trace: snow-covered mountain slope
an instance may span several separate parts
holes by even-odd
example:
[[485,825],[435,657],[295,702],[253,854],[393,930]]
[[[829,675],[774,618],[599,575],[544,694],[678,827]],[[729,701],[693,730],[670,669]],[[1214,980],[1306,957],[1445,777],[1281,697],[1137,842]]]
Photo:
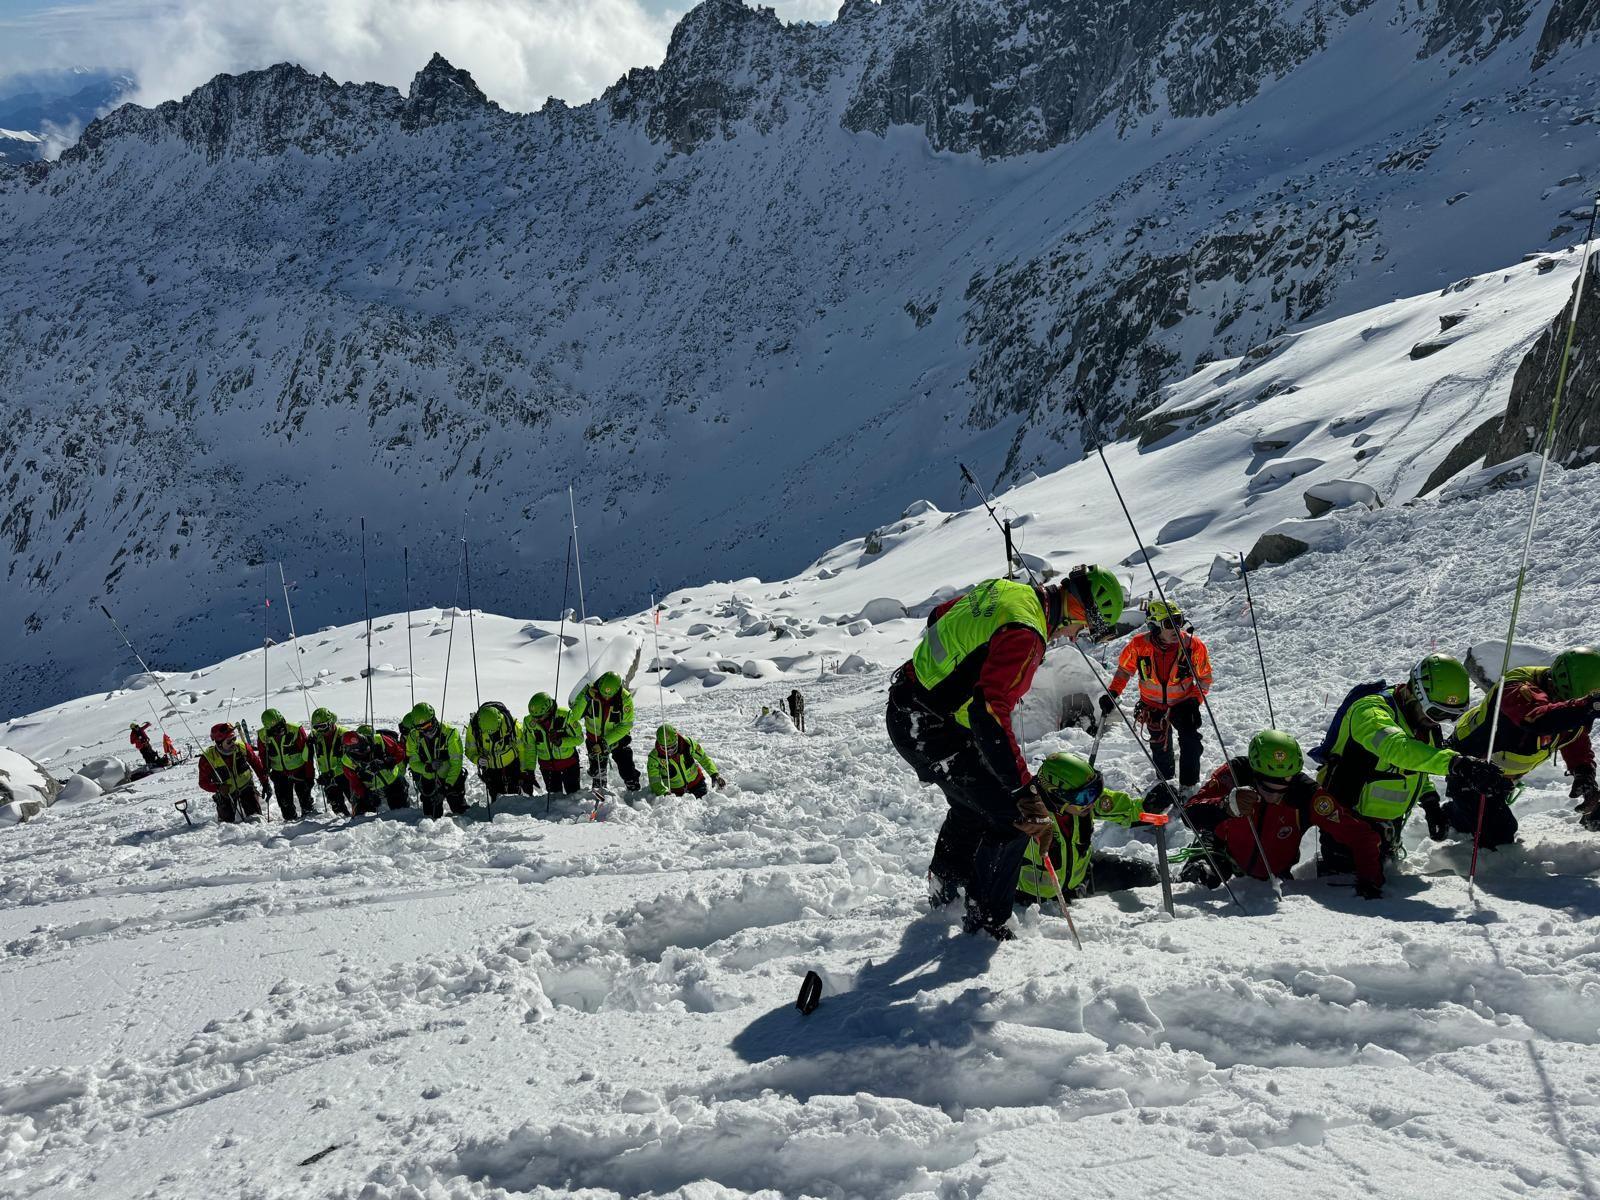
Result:
[[[673,592],[661,625],[662,649],[775,647],[758,620],[810,612],[781,648],[866,649],[881,668],[843,675],[799,659],[768,679],[678,680],[670,719],[702,739],[732,783],[708,799],[616,806],[607,822],[586,821],[584,804],[502,800],[493,822],[386,815],[353,826],[186,827],[168,805],[195,792],[186,766],[82,804],[65,801],[0,839],[0,1189],[13,1196],[188,1197],[322,1195],[382,1200],[519,1196],[1023,1196],[1064,1178],[1086,1195],[1147,1195],[1172,1182],[1198,1200],[1266,1187],[1329,1200],[1373,1188],[1471,1196],[1584,1196],[1600,1131],[1591,1095],[1600,1006],[1594,983],[1600,839],[1577,830],[1560,774],[1543,770],[1520,801],[1524,844],[1486,857],[1475,904],[1464,893],[1465,849],[1418,840],[1377,903],[1302,871],[1278,903],[1264,883],[1239,885],[1241,904],[1180,885],[1173,921],[1150,892],[1119,892],[1075,905],[1081,953],[1057,916],[1024,915],[1018,942],[996,947],[922,912],[922,873],[944,805],[897,761],[881,729],[885,671],[908,652],[916,623],[886,620],[856,634],[821,614],[961,581],[976,563],[940,538],[980,520],[970,513],[852,564],[841,550],[772,593],[750,580]],[[1320,549],[1253,578],[1278,720],[1309,743],[1345,689],[1437,648],[1458,652],[1501,633],[1530,491],[1510,489],[1333,513]],[[1548,650],[1593,637],[1600,575],[1592,560],[1600,466],[1551,476],[1524,608],[1524,640]],[[1214,707],[1232,747],[1266,719],[1247,611],[1235,580],[1182,593],[1219,669]],[[66,769],[147,712],[148,686],[83,699],[0,726],[0,742]],[[554,683],[554,637],[528,638],[520,621],[482,616],[476,623],[479,680],[510,703]],[[359,710],[367,648],[353,626],[301,639],[309,701]],[[419,694],[437,699],[448,662],[452,714],[472,689],[467,626],[427,611],[413,628]],[[193,723],[211,720],[262,679],[259,652],[166,683]],[[410,699],[404,616],[374,622],[377,711],[396,715]],[[650,616],[588,627],[591,655],[653,655]],[[1149,772],[1125,737],[1108,737],[1100,760],[1113,784],[1144,785]],[[806,736],[757,715],[797,685],[809,699]],[[1140,471],[1176,449],[1128,456],[1123,480],[1134,498],[1155,494]],[[792,1007],[807,969],[825,978],[822,1007],[806,1018]],[[284,648],[271,648],[273,701],[294,712]],[[561,691],[586,662],[582,632],[569,627]],[[1029,758],[1085,740],[1073,730],[1032,739]],[[653,723],[656,689],[639,687],[640,723]],[[1102,495],[1084,522],[1115,523]]]
[[211,82],[180,103],[112,113],[57,163],[0,173],[0,528],[11,556],[0,598],[13,637],[0,710],[14,712],[106,683],[91,600],[107,597],[163,663],[209,661],[252,643],[261,563],[284,559],[301,581],[306,624],[349,620],[355,611],[355,514],[372,517],[378,594],[398,593],[400,545],[410,546],[420,604],[449,605],[462,524],[481,546],[477,599],[492,609],[558,606],[565,486],[577,485],[596,608],[634,611],[650,588],[696,581],[712,561],[734,574],[787,575],[818,546],[890,518],[914,494],[952,505],[957,455],[992,480],[1057,467],[1121,429],[1201,364],[1246,353],[1289,328],[1422,292],[1568,239],[1600,158],[1588,100],[1598,61],[1585,8],[1563,3],[1133,3],[947,0],[851,1],[828,27],[789,26],[732,0],[707,0],[683,19],[661,68],[632,72],[594,104],[506,114],[441,59],[421,71],[408,96],[280,68]]

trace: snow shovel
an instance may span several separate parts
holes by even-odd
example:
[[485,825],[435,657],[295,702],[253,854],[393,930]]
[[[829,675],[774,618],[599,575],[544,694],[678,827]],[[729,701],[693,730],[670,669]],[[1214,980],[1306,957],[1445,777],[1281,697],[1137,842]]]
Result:
[[1142,823],[1153,827],[1154,839],[1157,851],[1158,870],[1162,891],[1163,906],[1169,916],[1175,916],[1166,838],[1166,827],[1170,819],[1166,813],[1142,813],[1139,819]]

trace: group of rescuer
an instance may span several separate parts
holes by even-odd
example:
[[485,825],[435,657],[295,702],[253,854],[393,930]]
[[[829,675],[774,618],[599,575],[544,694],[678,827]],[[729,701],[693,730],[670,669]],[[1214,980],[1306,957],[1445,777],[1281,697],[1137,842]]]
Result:
[[[320,790],[328,808],[340,816],[411,807],[412,787],[426,817],[465,813],[468,763],[474,768],[491,805],[501,796],[543,794],[552,798],[580,791],[580,749],[586,756],[590,788],[600,795],[607,788],[613,764],[625,790],[639,792],[643,781],[633,753],[634,698],[618,674],[607,672],[582,689],[569,710],[544,691],[533,695],[520,722],[501,701],[480,704],[462,730],[440,719],[432,704],[416,703],[394,732],[364,724],[347,730],[329,708],[317,708],[309,728],[289,722],[277,708],[263,711],[254,745],[226,721],[213,726],[199,761],[199,786],[214,797],[219,822],[260,820],[264,796],[274,798],[285,822],[317,815],[315,790]],[[665,723],[658,728],[646,762],[649,790],[654,796],[707,796],[709,787],[723,788],[726,780],[699,742]]]
[[1357,895],[1378,898],[1409,815],[1420,807],[1432,840],[1462,836],[1489,850],[1512,842],[1518,828],[1512,805],[1524,776],[1560,752],[1582,828],[1600,832],[1600,793],[1591,738],[1600,709],[1600,652],[1586,646],[1565,650],[1547,667],[1517,668],[1474,704],[1466,666],[1451,656],[1430,653],[1393,686],[1377,681],[1354,688],[1335,712],[1309,775],[1305,755],[1293,734],[1266,728],[1201,783],[1203,707],[1212,683],[1210,654],[1174,604],[1154,599],[1145,607],[1145,627],[1128,640],[1099,704],[1101,723],[1113,722],[1129,681],[1139,681],[1133,719],[1145,730],[1157,780],[1142,797],[1111,789],[1089,757],[1054,752],[1031,772],[1012,727],[1012,711],[1029,689],[1047,646],[1058,639],[1115,638],[1127,602],[1119,579],[1104,567],[1083,564],[1059,581],[1041,585],[990,579],[934,609],[911,658],[892,676],[885,719],[890,740],[921,781],[939,786],[948,804],[928,873],[930,903],[941,908],[964,895],[966,931],[1008,940],[1014,904],[1077,899],[1090,893],[1157,882],[1154,867],[1090,849],[1095,822],[1163,824],[1175,814],[1194,836],[1176,855],[1182,881],[1215,888],[1234,875],[1287,879],[1299,860],[1302,837],[1313,826],[1319,831],[1318,874],[1353,874]]

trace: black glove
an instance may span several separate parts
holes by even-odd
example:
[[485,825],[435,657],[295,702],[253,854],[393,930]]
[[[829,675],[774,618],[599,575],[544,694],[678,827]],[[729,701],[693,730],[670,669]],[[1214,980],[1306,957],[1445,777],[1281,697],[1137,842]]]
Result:
[[1428,835],[1433,841],[1444,841],[1450,833],[1450,826],[1437,796],[1429,795],[1422,798],[1421,805],[1427,826]]
[[1358,897],[1367,900],[1374,900],[1382,898],[1382,884],[1374,881],[1358,879],[1355,885],[1355,890]]
[[1595,768],[1577,768],[1573,772],[1573,783],[1569,793],[1570,797],[1580,799],[1579,810],[1600,804],[1600,784],[1597,784]]
[[1211,864],[1205,858],[1197,857],[1186,860],[1179,874],[1179,882],[1198,884],[1209,889],[1215,889],[1221,885],[1222,880]]
[[1158,814],[1168,811],[1180,798],[1170,781],[1161,780],[1154,784],[1146,793],[1142,802],[1145,811]]
[[1108,693],[1102,693],[1099,698],[1098,702],[1100,711],[1103,715],[1109,716],[1117,709],[1117,701]]
[[1454,789],[1458,789],[1464,794],[1479,794],[1491,796],[1502,796],[1509,791],[1508,781],[1497,766],[1487,760],[1458,753],[1450,762],[1447,774],[1447,782]]

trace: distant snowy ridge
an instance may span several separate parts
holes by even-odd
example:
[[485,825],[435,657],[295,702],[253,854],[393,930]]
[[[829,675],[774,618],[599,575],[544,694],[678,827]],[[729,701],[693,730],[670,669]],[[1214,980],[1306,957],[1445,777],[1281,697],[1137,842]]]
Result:
[[1087,447],[1133,432],[1169,385],[1310,322],[1342,317],[1566,244],[1600,171],[1600,133],[1589,102],[1600,61],[1588,21],[1567,6],[1450,4],[1245,4],[850,3],[828,27],[791,27],[732,0],[708,0],[683,18],[661,67],[632,72],[593,104],[508,114],[437,57],[407,90],[337,83],[286,65],[212,81],[181,102],[110,113],[57,163],[0,172],[0,393],[13,403],[0,438],[0,535],[11,557],[0,600],[18,649],[0,689],[2,712],[102,683],[93,600],[109,599],[162,662],[210,660],[258,641],[262,564],[285,561],[308,625],[349,619],[354,607],[354,516],[373,518],[373,590],[399,594],[399,546],[409,546],[419,603],[456,604],[461,527],[483,541],[477,602],[498,609],[558,607],[567,484],[576,485],[592,603],[613,614],[707,573],[785,577],[820,546],[886,522],[913,497],[960,504],[956,456],[1003,483],[1067,465]]

